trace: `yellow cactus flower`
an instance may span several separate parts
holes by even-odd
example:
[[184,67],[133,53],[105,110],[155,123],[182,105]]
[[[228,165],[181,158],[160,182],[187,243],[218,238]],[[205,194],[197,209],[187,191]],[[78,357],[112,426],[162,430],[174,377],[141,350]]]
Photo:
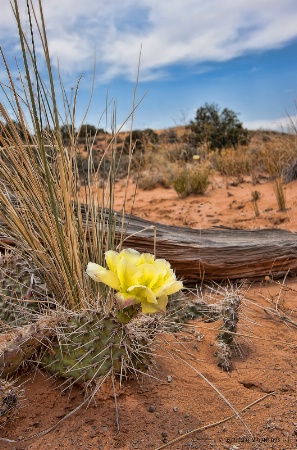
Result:
[[176,280],[176,277],[169,263],[164,259],[155,259],[154,255],[147,253],[141,253],[132,249],[125,249],[120,252],[110,250],[105,253],[105,257],[108,269],[89,261],[86,271],[89,276],[96,281],[103,283],[117,291],[115,297],[121,309],[140,302],[144,314],[159,312],[165,313],[166,308],[168,301],[168,296],[177,292],[184,287],[182,282]]

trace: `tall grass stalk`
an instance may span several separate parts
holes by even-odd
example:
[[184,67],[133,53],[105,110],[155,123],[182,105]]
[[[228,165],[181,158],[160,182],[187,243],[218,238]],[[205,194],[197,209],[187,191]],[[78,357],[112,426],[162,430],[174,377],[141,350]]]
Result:
[[282,179],[281,177],[278,177],[274,180],[273,185],[273,186],[276,198],[278,205],[279,211],[286,211],[287,208],[286,203],[285,193],[284,191]]
[[251,192],[251,199],[253,207],[255,213],[255,217],[258,218],[260,215],[258,204],[258,202],[260,198],[261,195],[259,191],[255,190]]
[[[86,174],[83,195],[79,195],[77,187],[80,181],[78,166],[77,137],[74,130],[77,90],[74,96],[73,105],[69,105],[61,84],[67,123],[70,123],[68,145],[65,147],[60,129],[63,124],[58,107],[59,92],[56,87],[56,79],[51,65],[41,0],[36,11],[32,3],[27,2],[27,10],[30,27],[30,41],[26,36],[20,17],[18,1],[14,1],[12,6],[18,28],[23,63],[19,69],[20,95],[18,82],[14,80],[2,49],[1,54],[7,71],[8,83],[0,85],[8,105],[0,104],[0,112],[5,122],[0,123],[0,231],[14,241],[18,251],[27,262],[38,270],[47,286],[57,301],[70,310],[77,310],[98,304],[101,287],[84,274],[88,261],[95,261],[102,265],[105,250],[115,248],[118,243],[115,230],[116,217],[113,212],[114,185],[116,177],[116,114],[113,110],[112,137],[99,164],[102,167],[108,154],[111,160],[111,164],[103,190],[98,189],[100,182],[99,169],[95,169],[90,147],[88,157],[88,169]],[[42,47],[47,72],[45,76],[41,76],[36,55],[37,39]],[[31,126],[34,133],[28,131]]]

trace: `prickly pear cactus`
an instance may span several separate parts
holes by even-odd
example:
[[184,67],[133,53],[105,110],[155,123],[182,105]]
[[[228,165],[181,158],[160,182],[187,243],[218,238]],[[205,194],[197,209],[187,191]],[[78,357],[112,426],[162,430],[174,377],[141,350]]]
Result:
[[168,309],[168,313],[171,317],[172,321],[178,324],[185,323],[195,319],[201,319],[206,322],[210,322],[218,320],[221,316],[221,308],[216,304],[210,304],[206,302],[203,298],[194,298],[190,299],[185,296],[176,296],[171,302]]
[[151,344],[156,332],[155,324],[156,318],[141,316],[126,324],[121,323],[112,315],[103,315],[97,312],[83,314],[72,317],[65,327],[60,327],[52,346],[42,353],[40,361],[42,366],[48,371],[58,376],[81,382],[91,381],[111,371],[116,374],[124,375],[130,372],[146,372],[151,364]]
[[171,315],[171,323],[170,330],[174,331],[180,328],[180,324],[196,319],[200,319],[206,322],[213,322],[221,320],[224,321],[216,338],[216,351],[217,363],[224,371],[230,371],[232,364],[232,350],[234,346],[234,339],[237,329],[237,325],[239,318],[239,310],[241,302],[241,294],[237,291],[230,291],[226,290],[222,300],[214,303],[210,303],[199,297],[190,300],[186,296],[174,298],[167,312]]
[[0,319],[4,322],[8,323],[14,326],[22,326],[37,319],[36,313],[40,312],[40,299],[45,297],[46,288],[34,269],[30,268],[27,262],[18,256],[13,254],[0,254]]
[[10,419],[14,417],[20,405],[20,402],[23,395],[23,390],[12,382],[4,380],[0,380],[0,426],[2,426]]
[[50,340],[55,332],[56,326],[60,322],[60,318],[52,316],[44,316],[35,322],[18,328],[14,327],[9,327],[1,334],[0,353],[0,378],[6,378],[13,374],[24,362],[32,357],[39,349],[43,345],[49,345]]
[[237,325],[239,318],[239,309],[241,302],[241,297],[237,292],[231,292],[227,293],[225,297],[221,303],[221,315],[223,320],[223,324],[220,329],[220,331],[216,338],[216,343],[217,349],[216,353],[218,364],[223,370],[228,371],[231,369],[232,363],[232,355],[231,351],[234,346],[234,342],[235,334],[237,330]]

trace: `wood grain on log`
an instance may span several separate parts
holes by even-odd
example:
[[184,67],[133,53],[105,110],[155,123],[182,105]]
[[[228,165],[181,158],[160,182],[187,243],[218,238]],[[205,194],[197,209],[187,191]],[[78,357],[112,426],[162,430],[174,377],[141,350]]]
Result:
[[[187,282],[213,281],[241,279],[245,278],[260,279],[266,276],[278,278],[288,273],[297,272],[297,234],[285,230],[275,229],[246,230],[220,227],[208,229],[194,229],[165,225],[149,221],[127,214],[124,222],[126,231],[123,247],[130,247],[142,252],[154,252],[154,229],[156,229],[156,257],[168,259],[177,275]],[[0,238],[0,244],[15,244],[12,240],[3,234]],[[121,229],[121,216],[119,212],[116,229],[120,235]]]

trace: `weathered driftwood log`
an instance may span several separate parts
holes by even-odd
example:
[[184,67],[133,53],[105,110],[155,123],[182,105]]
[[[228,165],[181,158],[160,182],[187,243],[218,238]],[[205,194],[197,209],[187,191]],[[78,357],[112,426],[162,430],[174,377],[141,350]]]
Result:
[[[208,229],[194,229],[165,225],[152,222],[127,214],[124,221],[125,233],[124,247],[131,247],[142,252],[154,252],[154,229],[156,229],[156,243],[157,257],[167,259],[178,275],[188,282],[195,282],[211,280],[217,281],[225,279],[240,279],[247,278],[260,279],[266,276],[280,277],[288,273],[297,271],[297,234],[278,229],[245,230],[220,227]],[[14,242],[6,236],[0,234],[0,244],[14,244]],[[122,227],[121,216],[119,212],[116,229],[120,235]]]
[[187,281],[194,282],[205,280],[241,279],[246,278],[260,279],[267,275],[277,278],[282,276],[289,272],[297,272],[297,233],[292,233],[285,230],[275,229],[247,230],[235,229],[224,227],[217,227],[210,229],[194,229],[164,225],[150,222],[131,216],[127,219],[128,223],[126,239],[124,243],[125,247],[130,246],[142,252],[148,251],[152,253],[154,244],[154,233],[150,226],[156,226],[156,241],[157,257],[167,259],[175,270],[177,274]]

